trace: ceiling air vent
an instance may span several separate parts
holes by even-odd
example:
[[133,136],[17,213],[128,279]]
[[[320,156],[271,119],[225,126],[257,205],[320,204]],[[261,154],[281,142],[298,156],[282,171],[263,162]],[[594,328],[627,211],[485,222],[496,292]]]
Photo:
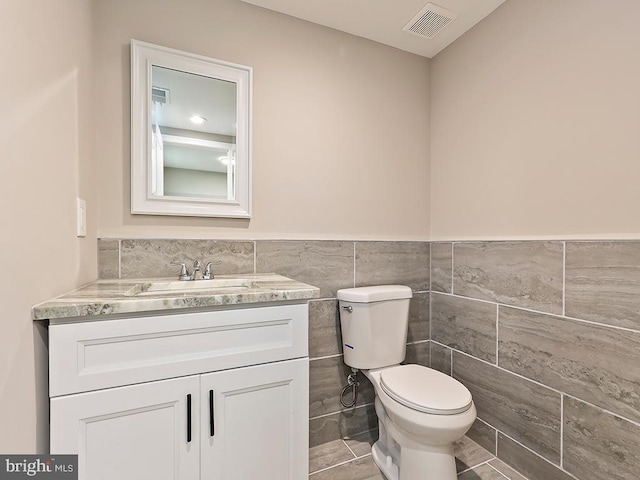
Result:
[[414,17],[408,22],[402,30],[424,38],[432,39],[459,15],[432,3],[427,3],[423,9]]
[[170,105],[170,90],[168,89],[152,86],[152,101],[156,103],[164,104],[169,103]]

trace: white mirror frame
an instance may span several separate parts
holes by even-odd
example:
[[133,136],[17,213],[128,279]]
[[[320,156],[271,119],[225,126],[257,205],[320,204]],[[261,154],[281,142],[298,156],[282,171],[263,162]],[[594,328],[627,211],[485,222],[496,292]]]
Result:
[[[131,214],[247,218],[251,218],[251,132],[252,68],[131,39]],[[151,111],[152,66],[157,66],[237,83],[237,116],[235,200],[202,198],[161,196],[153,195],[151,168]]]

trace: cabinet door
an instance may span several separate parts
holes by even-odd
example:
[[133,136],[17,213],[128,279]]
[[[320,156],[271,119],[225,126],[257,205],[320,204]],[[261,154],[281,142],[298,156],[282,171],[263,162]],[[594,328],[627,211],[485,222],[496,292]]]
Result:
[[[79,480],[139,480],[143,479],[166,480],[198,480],[200,455],[199,446],[200,431],[199,424],[200,379],[198,375],[181,378],[54,398],[51,401],[51,454],[79,454]],[[188,417],[191,412],[191,440],[188,439]]]
[[308,359],[304,358],[213,373],[202,376],[201,383],[202,427],[201,434],[201,479],[206,480],[247,480],[251,479],[304,480],[308,479]]

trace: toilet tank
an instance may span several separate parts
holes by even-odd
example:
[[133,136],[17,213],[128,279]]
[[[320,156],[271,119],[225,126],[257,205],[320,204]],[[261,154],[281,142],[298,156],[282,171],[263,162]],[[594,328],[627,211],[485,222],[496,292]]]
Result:
[[344,360],[347,365],[359,369],[373,369],[398,364],[404,360],[406,353],[406,344],[408,323],[409,305],[412,294],[410,287],[398,285],[385,285],[344,289],[338,290],[337,295],[339,304]]

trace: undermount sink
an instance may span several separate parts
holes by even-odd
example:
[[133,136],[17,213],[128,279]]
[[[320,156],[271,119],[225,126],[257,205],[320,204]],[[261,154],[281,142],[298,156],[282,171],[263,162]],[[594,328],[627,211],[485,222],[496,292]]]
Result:
[[185,293],[212,292],[210,293],[244,290],[255,288],[255,281],[244,279],[212,279],[210,280],[178,281],[168,281],[144,282],[138,283],[125,293],[125,296],[149,296],[175,293],[176,294]]

